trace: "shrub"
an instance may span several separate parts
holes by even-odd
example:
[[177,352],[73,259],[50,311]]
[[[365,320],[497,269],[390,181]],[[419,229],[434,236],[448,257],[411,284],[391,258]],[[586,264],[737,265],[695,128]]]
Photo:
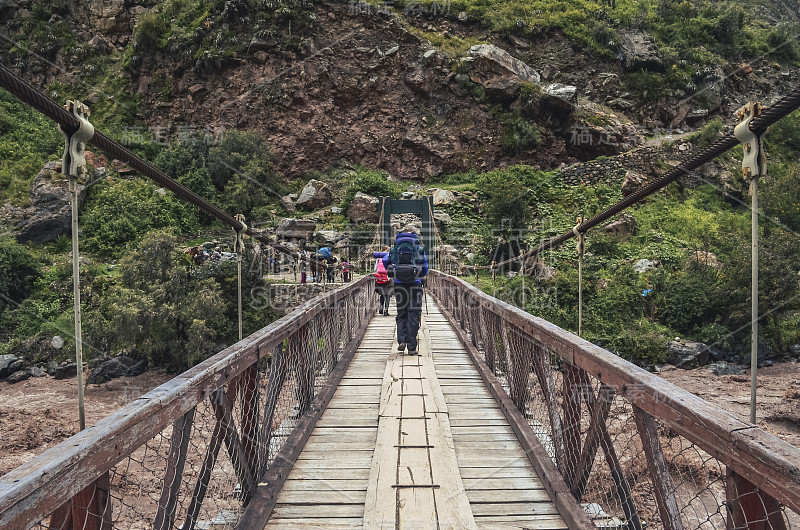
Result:
[[715,117],[706,124],[697,134],[692,137],[692,142],[700,149],[704,149],[713,143],[717,138],[724,125],[720,117]]
[[41,274],[41,267],[39,261],[23,246],[7,238],[0,238],[0,315],[8,309],[14,307],[25,299],[31,291],[35,280]]
[[168,192],[161,194],[157,192],[155,186],[143,181],[115,181],[101,186],[90,195],[82,220],[82,226],[85,236],[85,249],[106,256],[117,256],[124,252],[128,244],[138,242],[145,233],[154,229],[169,228],[175,231],[187,231],[196,225],[197,215],[192,206],[183,203]]
[[346,209],[358,191],[360,192],[376,196],[386,196],[395,199],[399,198],[405,187],[399,183],[389,180],[390,176],[386,171],[380,170],[370,170],[359,166],[355,168],[355,174],[347,185],[344,197],[341,206]]
[[501,140],[501,145],[506,149],[515,153],[526,151],[539,147],[541,144],[541,138],[538,126],[517,113],[513,113],[506,116],[501,120],[503,125],[503,132]]

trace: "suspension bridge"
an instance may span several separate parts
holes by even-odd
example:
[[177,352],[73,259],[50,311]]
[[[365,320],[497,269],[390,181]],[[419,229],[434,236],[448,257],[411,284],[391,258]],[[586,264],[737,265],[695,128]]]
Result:
[[[188,529],[255,528],[545,528],[786,529],[800,526],[800,450],[566,330],[494,298],[447,271],[479,269],[449,262],[440,252],[429,276],[418,356],[407,356],[397,351],[393,319],[379,315],[369,275],[317,297],[0,478],[0,528],[127,528]],[[531,251],[531,257],[575,237],[581,242],[585,232],[745,140],[757,156],[760,137],[768,126],[800,106],[800,88],[765,111],[747,117],[748,140],[726,136],[622,202]],[[226,224],[284,252],[292,253],[177,183],[98,131],[83,138]],[[67,136],[80,130],[83,121],[38,92],[0,64],[0,85],[61,125]],[[431,202],[420,201],[423,217],[434,218]],[[433,223],[426,237],[435,245],[442,241]]]

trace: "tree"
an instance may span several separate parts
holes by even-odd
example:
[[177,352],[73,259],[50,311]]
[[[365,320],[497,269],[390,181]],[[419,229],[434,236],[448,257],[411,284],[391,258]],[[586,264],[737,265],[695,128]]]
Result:
[[226,314],[227,305],[220,287],[212,278],[200,279],[190,271],[190,264],[177,249],[178,240],[167,231],[155,231],[146,235],[136,252],[129,253],[120,264],[120,285],[113,287],[103,300],[99,309],[101,318],[96,320],[109,323],[104,329],[93,327],[91,339],[115,349],[131,350],[146,358],[151,365],[164,365],[177,370],[196,364],[215,352],[217,342],[225,337],[231,324]]

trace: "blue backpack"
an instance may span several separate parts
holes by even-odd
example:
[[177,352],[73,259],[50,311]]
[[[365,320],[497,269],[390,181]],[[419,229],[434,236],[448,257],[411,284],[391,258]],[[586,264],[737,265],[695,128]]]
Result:
[[318,254],[322,256],[327,259],[332,257],[332,252],[330,248],[328,247],[323,247],[318,250]]
[[422,274],[422,266],[424,263],[424,247],[415,233],[399,233],[396,237],[395,244],[389,252],[389,260],[394,270],[394,276],[397,281],[404,283],[411,283],[420,278]]

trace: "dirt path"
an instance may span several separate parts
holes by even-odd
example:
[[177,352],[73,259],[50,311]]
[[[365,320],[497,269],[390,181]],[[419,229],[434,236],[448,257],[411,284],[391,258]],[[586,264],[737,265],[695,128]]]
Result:
[[[0,381],[0,476],[20,465],[78,432],[77,392],[75,379],[57,380],[49,377],[33,378],[14,385]],[[120,378],[103,385],[90,385],[86,388],[85,396],[87,425],[92,425],[148,391],[173,377],[163,371],[151,371],[136,377]]]

